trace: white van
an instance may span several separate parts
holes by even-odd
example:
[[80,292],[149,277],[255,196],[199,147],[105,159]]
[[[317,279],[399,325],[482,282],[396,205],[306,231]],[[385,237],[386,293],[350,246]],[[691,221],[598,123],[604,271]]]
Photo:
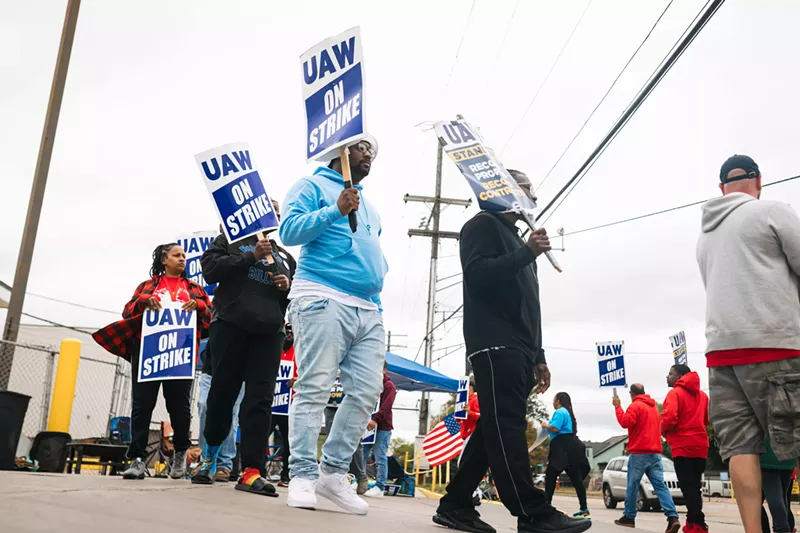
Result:
[[716,497],[731,498],[731,486],[730,481],[726,481],[715,479],[710,480],[704,480],[703,485],[702,492],[705,497]]

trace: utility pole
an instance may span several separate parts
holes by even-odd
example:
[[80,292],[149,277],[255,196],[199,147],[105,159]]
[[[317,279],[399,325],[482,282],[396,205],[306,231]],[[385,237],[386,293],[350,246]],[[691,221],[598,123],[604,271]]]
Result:
[[[387,346],[386,351],[391,353],[392,347],[399,348],[407,348],[407,346],[398,344],[392,344],[392,332],[388,330],[387,335]],[[407,335],[399,334],[395,334],[394,337],[407,337]]]
[[[3,339],[15,344],[17,339],[23,306],[45,190],[63,96],[80,5],[80,0],[69,0],[67,5],[51,88],[29,202],[8,309]],[[14,344],[7,344],[0,351],[0,390],[7,390],[9,384],[14,355]]]
[[[432,203],[431,216],[429,220],[433,222],[433,229],[409,229],[408,233],[410,237],[418,236],[431,238],[431,252],[428,294],[424,365],[430,367],[432,362],[436,297],[437,267],[440,239],[459,239],[459,232],[440,231],[440,221],[441,205],[456,205],[468,207],[472,204],[471,199],[466,200],[446,198],[441,197],[442,166],[443,150],[441,144],[437,142],[436,184],[434,197],[405,195],[404,200],[410,202]],[[429,414],[429,398],[427,392],[422,392],[419,413],[419,435],[427,435]]]

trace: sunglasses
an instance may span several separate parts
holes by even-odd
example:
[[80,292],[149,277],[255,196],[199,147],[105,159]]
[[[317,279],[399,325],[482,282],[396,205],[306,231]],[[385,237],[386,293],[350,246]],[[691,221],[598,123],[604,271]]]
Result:
[[364,142],[360,142],[354,147],[359,151],[365,154],[367,154],[373,159],[375,159],[377,153],[375,149],[371,147],[370,143]]

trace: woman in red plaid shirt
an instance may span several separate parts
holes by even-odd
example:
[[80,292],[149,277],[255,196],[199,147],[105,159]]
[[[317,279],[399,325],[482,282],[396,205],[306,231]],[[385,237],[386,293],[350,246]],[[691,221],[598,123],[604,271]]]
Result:
[[160,309],[165,302],[183,302],[182,309],[189,311],[196,311],[198,342],[202,331],[208,329],[211,317],[210,302],[203,287],[187,279],[185,272],[186,258],[182,248],[177,242],[158,246],[153,253],[153,264],[150,271],[151,278],[141,283],[136,289],[131,299],[125,306],[122,313],[123,319],[108,326],[93,334],[93,338],[108,351],[131,362],[132,368],[132,392],[131,441],[127,455],[132,460],[131,467],[122,474],[125,479],[144,479],[145,465],[143,458],[147,456],[146,450],[152,413],[157,401],[159,389],[163,386],[163,394],[174,433],[173,441],[175,450],[170,476],[175,479],[184,478],[186,470],[186,452],[190,446],[191,394],[192,380],[170,380],[139,383],[136,376],[138,367],[143,314],[146,309]]

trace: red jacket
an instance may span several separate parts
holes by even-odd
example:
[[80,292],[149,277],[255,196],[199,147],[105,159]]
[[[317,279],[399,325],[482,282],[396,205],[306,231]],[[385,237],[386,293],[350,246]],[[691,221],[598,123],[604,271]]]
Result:
[[628,451],[629,455],[650,454],[662,454],[659,413],[654,399],[645,394],[641,394],[634,397],[633,402],[625,412],[621,407],[616,407],[616,417],[622,428],[628,429]]
[[384,373],[383,380],[383,390],[380,396],[380,401],[379,410],[372,415],[372,419],[377,423],[377,430],[384,431],[389,431],[393,430],[393,421],[392,410],[396,395],[396,387],[391,380],[388,373]]
[[709,445],[706,427],[710,424],[708,416],[708,397],[700,388],[700,381],[697,372],[690,372],[679,379],[664,401],[661,431],[671,448],[673,457],[700,458],[707,458]]
[[469,407],[467,419],[461,421],[460,434],[461,438],[465,440],[473,433],[480,417],[480,410],[477,393],[474,393],[468,397],[468,407]]

